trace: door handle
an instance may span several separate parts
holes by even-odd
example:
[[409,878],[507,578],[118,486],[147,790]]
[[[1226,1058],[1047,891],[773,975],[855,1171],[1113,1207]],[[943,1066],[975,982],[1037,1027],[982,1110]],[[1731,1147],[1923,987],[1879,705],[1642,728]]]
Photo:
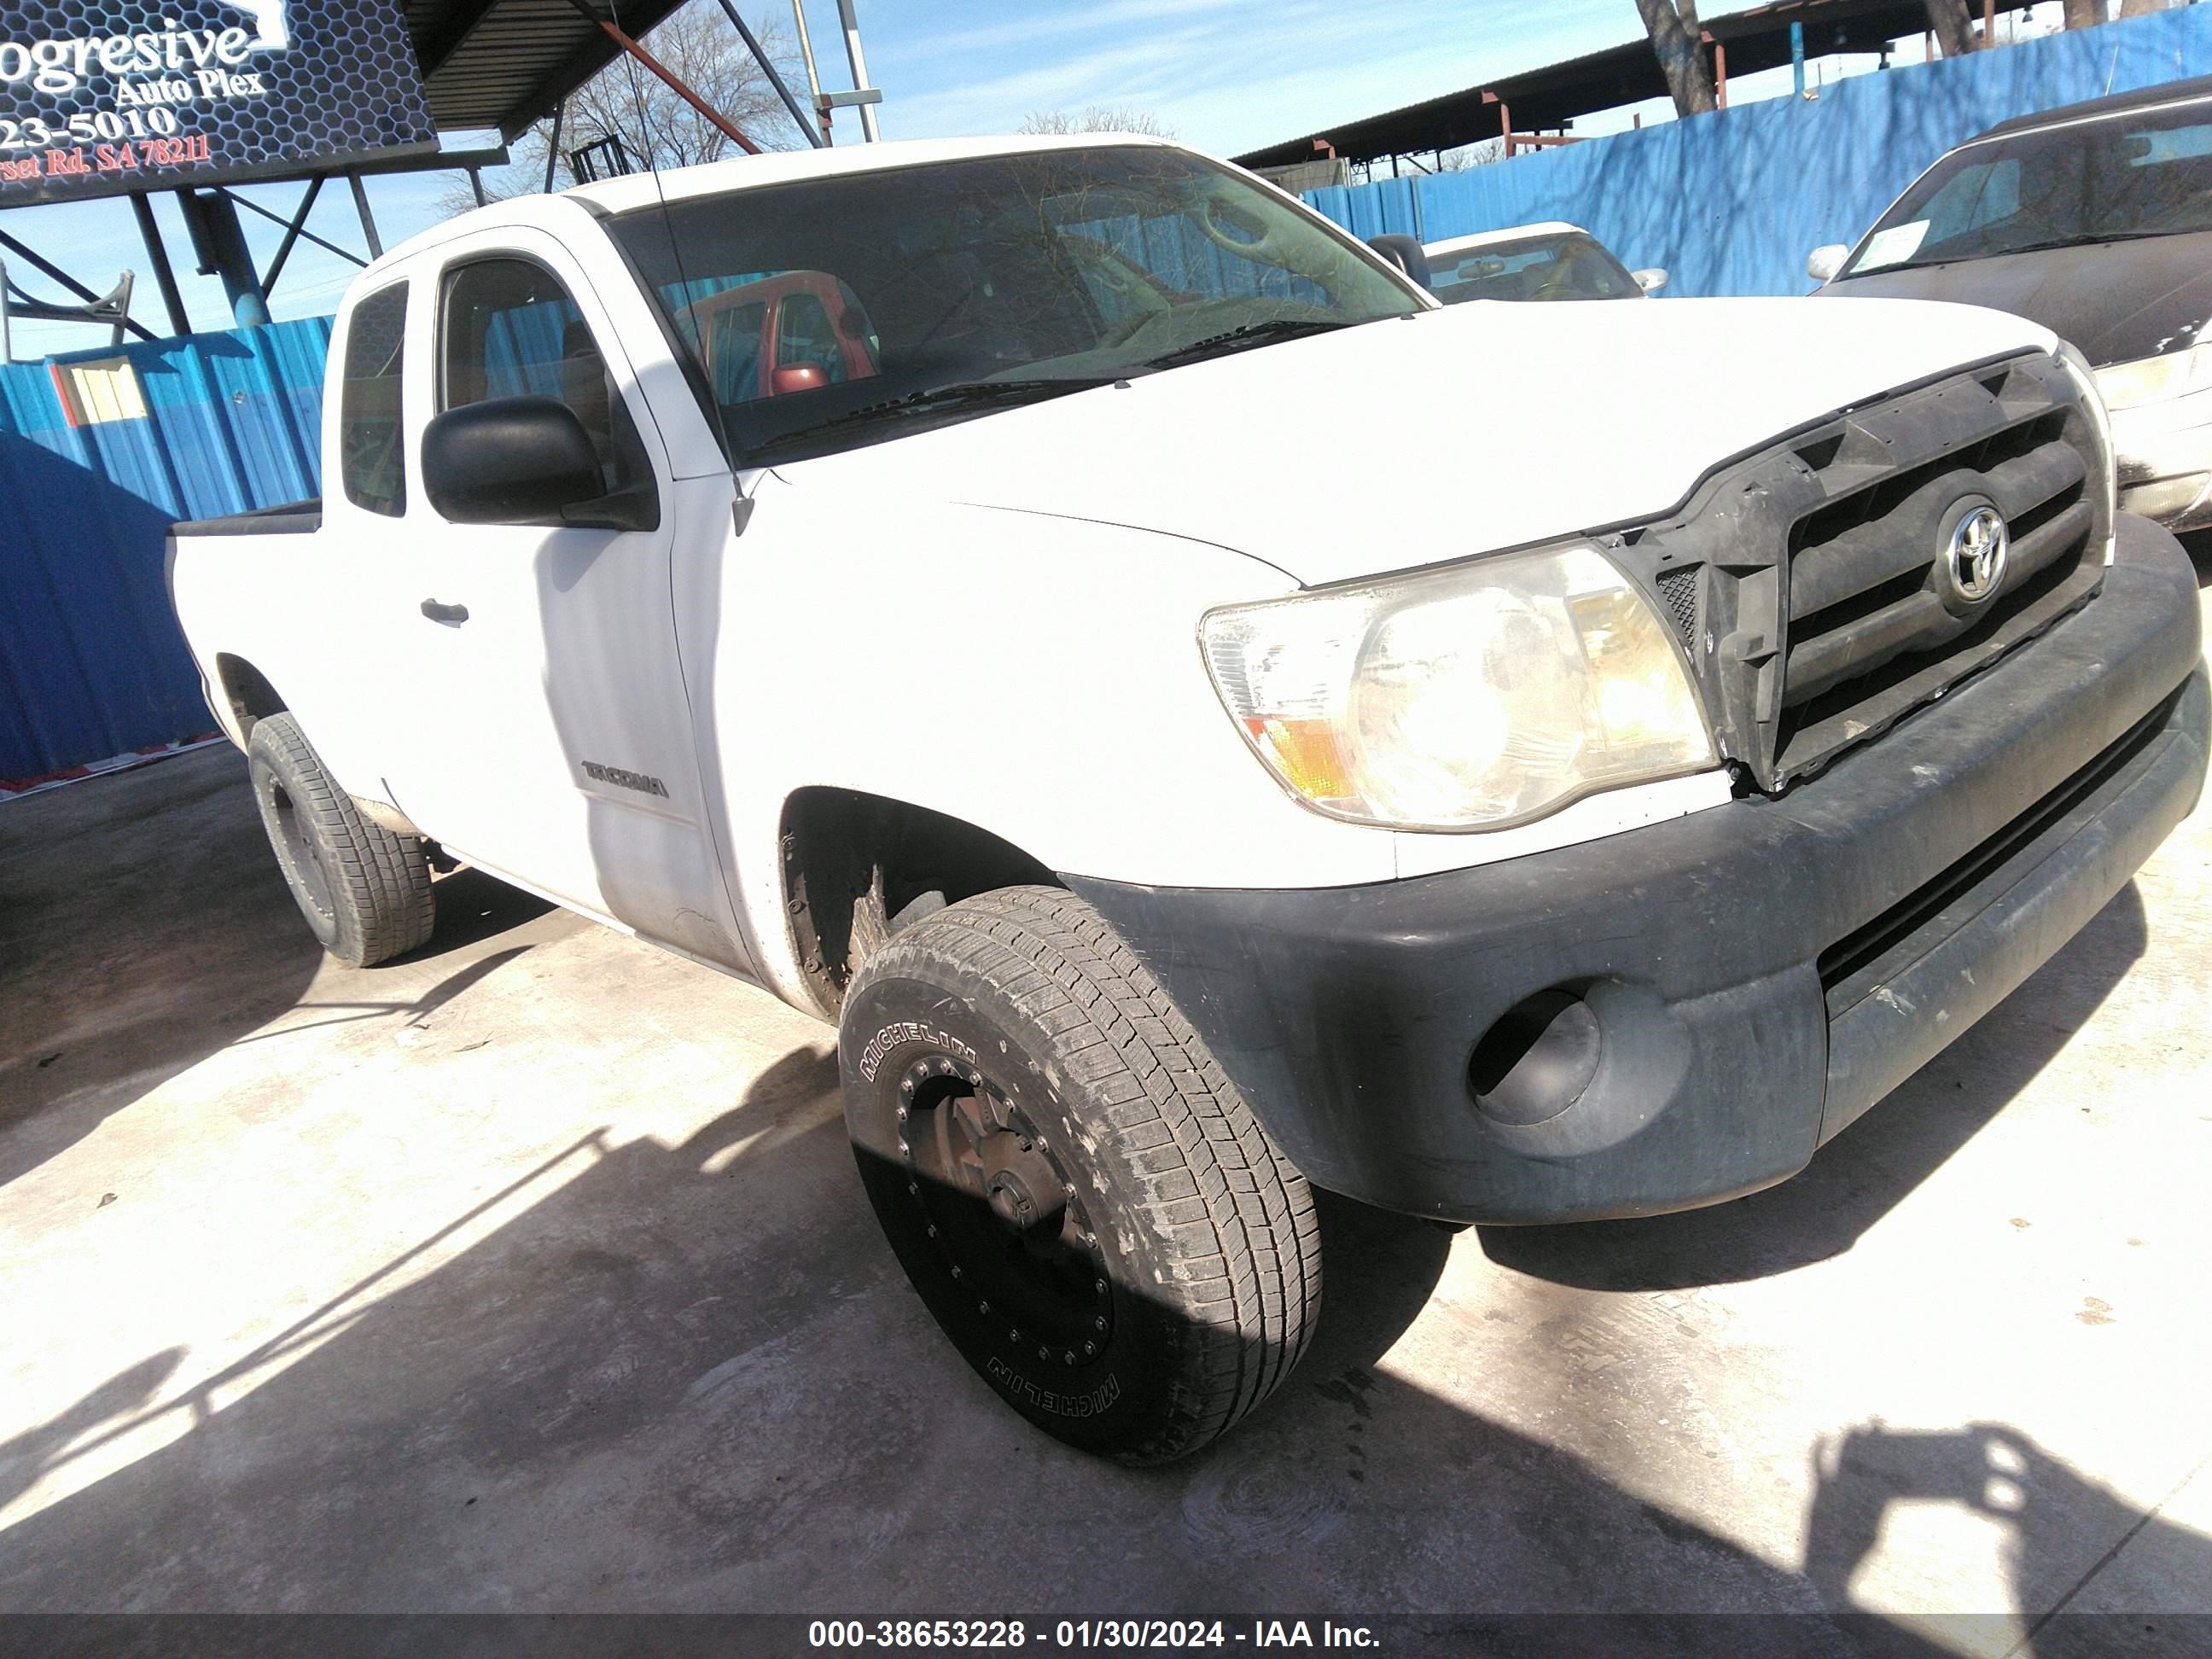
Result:
[[470,612],[465,605],[446,605],[431,599],[426,599],[420,604],[421,613],[426,617],[437,623],[456,624],[465,623],[469,619]]

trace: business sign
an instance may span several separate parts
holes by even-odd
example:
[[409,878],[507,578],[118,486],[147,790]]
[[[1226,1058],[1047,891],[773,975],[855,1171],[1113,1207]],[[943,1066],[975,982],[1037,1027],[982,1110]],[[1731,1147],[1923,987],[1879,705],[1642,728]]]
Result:
[[9,0],[0,6],[0,207],[279,175],[434,149],[434,130],[398,0]]

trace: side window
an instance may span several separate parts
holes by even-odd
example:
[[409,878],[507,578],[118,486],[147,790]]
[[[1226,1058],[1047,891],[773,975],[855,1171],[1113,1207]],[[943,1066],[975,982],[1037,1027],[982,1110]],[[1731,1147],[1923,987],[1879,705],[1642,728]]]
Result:
[[339,445],[343,489],[348,500],[367,511],[393,517],[404,515],[406,504],[404,448],[401,398],[404,335],[407,306],[407,284],[400,282],[367,296],[355,305],[347,326],[339,413]]
[[830,384],[847,379],[843,356],[827,310],[817,295],[802,291],[786,297],[780,308],[777,357],[778,367],[810,364],[820,368]]
[[574,410],[597,451],[608,494],[650,483],[651,474],[639,436],[580,310],[556,276],[533,261],[510,257],[473,260],[451,270],[446,277],[440,340],[441,410],[491,399],[527,395],[556,397]]

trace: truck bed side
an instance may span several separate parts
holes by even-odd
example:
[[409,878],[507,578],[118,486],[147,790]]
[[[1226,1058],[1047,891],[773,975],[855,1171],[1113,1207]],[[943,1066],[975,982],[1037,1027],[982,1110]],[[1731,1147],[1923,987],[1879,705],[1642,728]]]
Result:
[[310,533],[320,527],[322,521],[322,499],[319,496],[218,517],[179,522],[171,526],[171,535],[198,538]]

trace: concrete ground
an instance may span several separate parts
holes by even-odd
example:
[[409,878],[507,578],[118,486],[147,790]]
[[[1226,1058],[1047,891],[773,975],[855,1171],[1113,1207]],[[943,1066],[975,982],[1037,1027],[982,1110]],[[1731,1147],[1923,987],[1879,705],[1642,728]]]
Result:
[[1315,1352],[1279,1397],[1212,1453],[1164,1471],[1129,1472],[1066,1453],[1001,1408],[939,1338],[877,1236],[841,1134],[830,1031],[756,993],[463,872],[441,882],[440,937],[414,960],[349,972],[321,957],[283,890],[232,752],[221,748],[0,806],[0,1610],[775,1610],[814,1615],[1823,1611],[1878,1615],[1822,1639],[1923,1652],[2205,1651],[2212,1616],[2212,1360],[2203,1273],[2212,1256],[2212,1014],[2201,989],[2212,936],[2212,813],[2201,810],[2103,914],[2028,985],[1787,1185],[1713,1210],[1647,1222],[1456,1234],[1329,1202],[1328,1315]]

